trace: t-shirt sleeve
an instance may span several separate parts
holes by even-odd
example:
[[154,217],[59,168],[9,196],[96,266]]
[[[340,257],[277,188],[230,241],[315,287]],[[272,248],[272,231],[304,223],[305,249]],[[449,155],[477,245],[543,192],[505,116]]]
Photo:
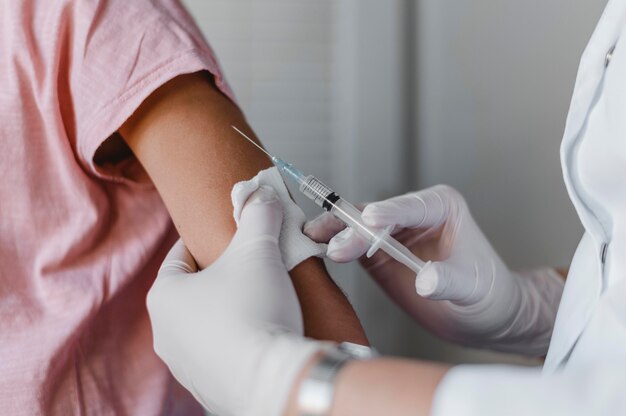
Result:
[[72,39],[71,43],[72,57],[70,80],[75,119],[75,147],[79,161],[91,173],[104,179],[123,180],[114,170],[103,169],[95,164],[94,155],[102,143],[119,129],[145,99],[160,86],[179,75],[206,70],[212,74],[216,85],[224,94],[234,101],[234,97],[223,75],[213,52],[193,20],[178,0],[94,0],[73,2],[71,23]]

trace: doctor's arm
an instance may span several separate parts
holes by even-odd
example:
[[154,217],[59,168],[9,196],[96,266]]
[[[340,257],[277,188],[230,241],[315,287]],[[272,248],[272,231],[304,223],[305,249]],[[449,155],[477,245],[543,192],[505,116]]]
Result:
[[[611,415],[626,414],[626,397],[623,393],[624,379],[623,357],[612,361],[607,358],[599,358],[584,368],[569,372],[542,376],[540,369],[500,365],[464,365],[448,368],[443,365],[417,361],[386,358],[369,361],[355,361],[347,365],[338,375],[332,409],[329,416],[343,416],[348,415],[371,416],[383,414],[404,415],[462,416],[527,415]],[[296,383],[289,399],[286,416],[297,416],[297,395],[300,387]],[[301,378],[313,367],[313,361],[302,371]]]
[[[387,357],[368,361],[354,361],[346,365],[339,374],[336,380],[333,402],[329,416],[346,416],[350,415],[367,416],[391,415],[398,416],[425,416],[431,414],[434,396],[438,386],[449,367],[443,364]],[[298,416],[298,394],[301,381],[314,365],[318,357],[316,357],[304,369],[289,398],[285,416]]]
[[[267,158],[233,131],[231,124],[250,132],[244,116],[238,108],[213,85],[212,80],[207,72],[178,76],[155,91],[120,129],[120,133],[155,184],[178,230],[200,267],[206,267],[220,255],[229,243],[236,228],[232,215],[233,209],[229,193],[235,183],[252,178],[260,171],[272,165]],[[291,275],[303,312],[306,335],[315,338],[339,341],[350,341],[365,344],[367,340],[356,316],[347,300],[328,275],[321,260],[311,258],[292,269]]]
[[541,268],[518,271],[510,269],[498,254],[473,218],[468,205],[460,192],[448,186],[440,185],[369,204],[363,210],[362,218],[367,225],[382,229],[389,227],[395,229],[395,237],[421,259],[427,262],[417,275],[399,262],[391,261],[386,253],[379,252],[370,258],[364,256],[370,244],[327,213],[305,225],[305,232],[315,241],[328,243],[328,258],[341,262],[359,259],[369,273],[397,304],[426,329],[447,340],[469,346],[519,353],[540,357],[547,353],[558,306],[563,289],[563,278],[553,268]]

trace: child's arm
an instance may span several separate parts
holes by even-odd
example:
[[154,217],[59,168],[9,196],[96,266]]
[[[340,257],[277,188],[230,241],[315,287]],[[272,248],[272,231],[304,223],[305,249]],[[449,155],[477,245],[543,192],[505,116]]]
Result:
[[[251,131],[239,109],[213,86],[210,76],[205,73],[178,76],[154,92],[122,127],[120,132],[157,187],[181,236],[201,267],[205,267],[218,257],[227,246],[235,230],[230,193],[235,182],[249,179],[272,164],[269,160],[234,131],[230,125],[238,126],[247,132]],[[339,289],[330,279],[320,259],[308,259],[292,270],[291,275],[302,306],[306,335],[314,338],[363,343],[367,341],[356,315]]]

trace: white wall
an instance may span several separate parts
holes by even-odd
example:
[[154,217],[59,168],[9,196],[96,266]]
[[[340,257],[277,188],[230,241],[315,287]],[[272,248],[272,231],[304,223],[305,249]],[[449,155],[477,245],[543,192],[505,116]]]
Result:
[[500,0],[496,2],[437,0],[423,0],[420,5],[418,20],[419,116],[416,120],[419,137],[417,175],[421,186],[447,181],[463,190],[475,211],[475,215],[504,257],[514,265],[539,264],[567,265],[582,231],[566,194],[561,175],[558,152],[579,58],[606,0],[564,0],[558,1],[532,0]]
[[[606,0],[507,0],[489,1],[421,0],[417,12],[416,64],[418,80],[416,93],[418,108],[415,126],[418,141],[415,174],[420,186],[447,183],[454,185],[464,193],[477,220],[498,251],[512,267],[549,264],[567,266],[583,230],[565,192],[559,161],[559,147],[580,56],[604,6]],[[491,356],[461,354],[459,350],[447,347],[443,351],[444,358],[491,359]]]

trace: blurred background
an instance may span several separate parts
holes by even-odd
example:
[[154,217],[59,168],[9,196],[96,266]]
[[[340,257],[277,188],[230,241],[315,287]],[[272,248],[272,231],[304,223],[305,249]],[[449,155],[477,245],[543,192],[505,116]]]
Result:
[[[323,180],[352,202],[376,200],[443,182],[458,188],[465,196],[479,224],[510,267],[545,265],[567,266],[583,231],[566,193],[560,169],[559,147],[580,56],[607,1],[603,0],[314,0],[184,0],[215,51],[249,121],[268,149]],[[357,310],[372,344],[384,353],[452,362],[523,362],[521,358],[461,349],[432,338],[403,315],[356,265],[328,267]],[[310,201],[297,200],[310,217],[320,212]]]

